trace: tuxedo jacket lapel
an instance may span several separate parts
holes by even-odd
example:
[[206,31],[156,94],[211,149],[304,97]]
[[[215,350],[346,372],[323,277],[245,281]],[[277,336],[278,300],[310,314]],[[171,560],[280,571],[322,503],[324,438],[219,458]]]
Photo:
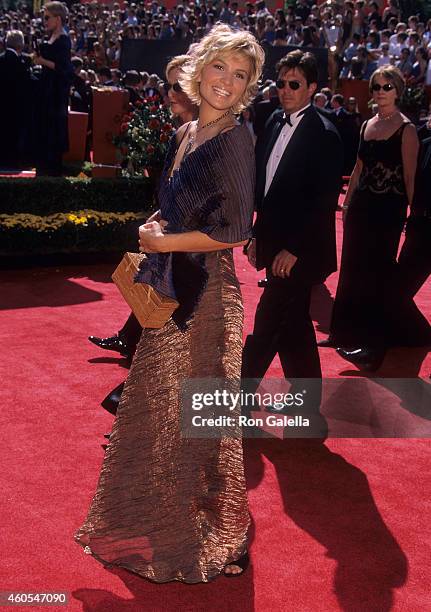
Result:
[[284,124],[277,120],[275,120],[267,142],[264,148],[264,151],[261,160],[261,166],[258,170],[257,183],[256,190],[257,202],[263,201],[266,182],[266,167],[272,150]]
[[267,193],[267,197],[276,186],[278,181],[292,161],[293,160],[298,161],[298,154],[301,149],[301,144],[304,140],[304,134],[307,129],[308,119],[306,114],[300,122],[286,147]]

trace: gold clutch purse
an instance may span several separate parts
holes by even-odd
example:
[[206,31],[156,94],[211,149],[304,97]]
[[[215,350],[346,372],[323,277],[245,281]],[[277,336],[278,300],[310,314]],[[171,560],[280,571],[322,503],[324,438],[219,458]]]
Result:
[[179,305],[177,301],[173,299],[162,295],[149,285],[144,283],[135,283],[134,279],[141,262],[146,256],[143,254],[126,252],[118,266],[112,275],[112,279],[139,322],[143,328],[161,328],[169,319],[174,311]]

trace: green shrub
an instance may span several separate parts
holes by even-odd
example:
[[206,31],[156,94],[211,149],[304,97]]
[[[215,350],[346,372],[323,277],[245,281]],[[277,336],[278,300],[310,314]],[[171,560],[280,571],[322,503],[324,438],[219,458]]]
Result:
[[138,228],[150,213],[123,212],[105,212],[89,209],[83,209],[73,212],[60,212],[43,216],[25,213],[7,214],[0,214],[0,255],[14,255],[36,253],[40,254],[51,253],[66,253],[138,250]]
[[83,179],[79,178],[41,178],[34,179],[0,179],[0,213],[9,214],[20,212],[30,213],[36,215],[50,215],[57,212],[84,209],[91,209],[95,211],[102,211],[123,212],[132,211],[137,212],[151,209],[154,195],[154,182],[148,178]]

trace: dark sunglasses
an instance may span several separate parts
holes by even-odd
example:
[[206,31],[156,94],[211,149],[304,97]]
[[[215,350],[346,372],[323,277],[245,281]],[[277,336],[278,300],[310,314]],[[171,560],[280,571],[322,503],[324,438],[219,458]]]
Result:
[[380,91],[382,89],[386,92],[393,91],[391,90],[395,89],[393,85],[388,83],[384,84],[383,86],[377,83],[376,83],[372,85],[371,90],[374,92]]
[[166,86],[166,90],[168,91],[172,88],[174,92],[179,93],[183,92],[183,91],[179,83],[177,82],[176,82],[173,84],[167,83]]
[[281,79],[276,80],[276,85],[277,89],[283,89],[285,86],[287,84],[291,90],[297,90],[301,87],[301,83],[297,81],[294,80],[290,81],[285,81]]

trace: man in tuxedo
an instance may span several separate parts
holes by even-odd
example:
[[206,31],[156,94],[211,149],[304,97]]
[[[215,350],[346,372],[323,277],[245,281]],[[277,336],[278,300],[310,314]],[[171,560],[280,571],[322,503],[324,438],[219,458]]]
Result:
[[30,70],[22,57],[22,51],[24,47],[24,38],[22,32],[15,30],[10,30],[6,38],[6,52],[0,56],[0,82],[2,86],[2,94],[0,98],[0,123],[1,131],[0,164],[10,167],[18,167],[24,147],[25,128],[30,105],[29,101],[31,80]]
[[[242,377],[248,392],[264,376],[277,352],[287,379],[316,379],[318,390],[308,408],[319,411],[321,370],[314,329],[309,311],[312,286],[325,280],[336,268],[335,215],[340,190],[343,159],[341,142],[335,126],[317,111],[311,101],[317,87],[318,74],[316,60],[312,54],[296,50],[283,57],[277,66],[278,74],[277,86],[282,110],[276,111],[268,121],[264,134],[256,143],[256,160],[257,174],[256,197],[257,216],[253,231],[254,237],[247,247],[249,262],[260,270],[265,268],[268,280],[256,311],[253,333],[247,337],[244,349]],[[289,408],[283,407],[280,412],[289,415]]]
[[255,135],[258,137],[263,133],[267,121],[272,114],[280,105],[277,89],[273,83],[268,88],[268,99],[258,102],[255,106],[255,117],[253,123],[253,127]]
[[336,127],[342,141],[344,152],[343,176],[350,176],[356,162],[360,131],[352,115],[347,112],[344,107],[344,97],[340,94],[334,94],[331,99],[332,117],[329,117]]

